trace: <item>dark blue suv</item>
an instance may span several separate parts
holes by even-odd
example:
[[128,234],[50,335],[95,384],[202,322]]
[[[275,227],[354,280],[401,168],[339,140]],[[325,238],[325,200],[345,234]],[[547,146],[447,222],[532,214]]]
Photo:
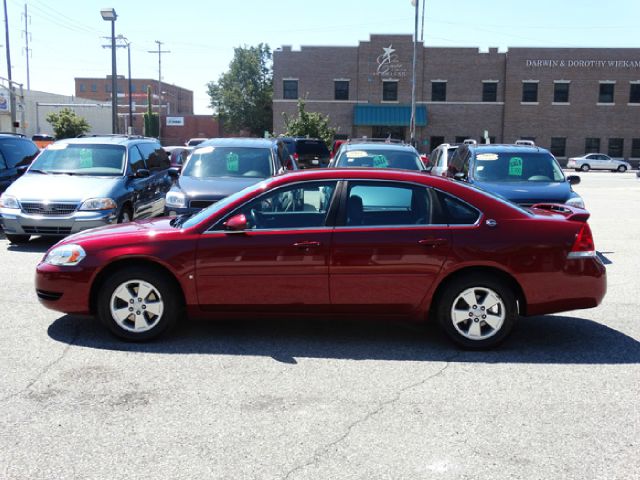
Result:
[[487,191],[494,193],[522,206],[530,206],[537,203],[559,203],[584,208],[584,203],[581,197],[572,189],[572,185],[580,183],[580,177],[573,175],[566,177],[554,156],[547,150],[536,146],[487,144],[477,145],[464,144],[458,148],[451,159],[445,176],[473,184]]

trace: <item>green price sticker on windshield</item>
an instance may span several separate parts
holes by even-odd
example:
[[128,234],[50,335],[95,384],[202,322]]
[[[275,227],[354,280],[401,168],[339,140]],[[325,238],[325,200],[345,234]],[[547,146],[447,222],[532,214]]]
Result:
[[226,159],[227,169],[228,172],[238,172],[239,170],[239,158],[238,154],[231,152],[230,153],[226,155]]
[[508,175],[511,176],[522,176],[523,161],[522,158],[518,157],[512,157],[509,161],[509,166]]
[[91,168],[93,165],[92,158],[92,154],[91,150],[87,149],[80,149],[79,156],[80,160],[79,164],[79,168]]
[[383,155],[376,155],[374,156],[373,157],[373,166],[377,168],[384,168],[388,167],[388,162],[385,156]]

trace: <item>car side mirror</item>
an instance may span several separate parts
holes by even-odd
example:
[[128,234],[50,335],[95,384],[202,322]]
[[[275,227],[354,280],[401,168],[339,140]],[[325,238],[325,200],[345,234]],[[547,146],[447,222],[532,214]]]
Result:
[[247,229],[247,220],[245,214],[237,214],[228,219],[224,224],[226,230],[234,232],[241,232]]
[[459,172],[455,173],[453,178],[456,180],[461,181],[466,181],[466,175],[462,172]]
[[580,176],[576,175],[570,175],[567,177],[567,181],[568,181],[570,185],[576,185],[580,183],[581,181],[581,180]]
[[147,169],[141,169],[143,168],[139,169],[133,174],[134,179],[135,178],[146,178],[150,176],[150,171]]
[[168,169],[168,175],[172,178],[178,178],[180,174],[180,168],[176,167],[172,167]]

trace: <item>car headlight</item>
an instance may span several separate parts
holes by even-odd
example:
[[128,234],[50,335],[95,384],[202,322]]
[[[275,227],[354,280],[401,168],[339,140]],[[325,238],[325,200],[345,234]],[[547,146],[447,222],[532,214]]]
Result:
[[66,245],[58,246],[49,251],[43,261],[43,262],[51,265],[64,266],[74,266],[81,262],[86,256],[84,249],[80,246],[75,244],[68,244]]
[[0,207],[5,208],[15,209],[19,209],[20,205],[16,197],[10,195],[2,194],[0,197]]
[[580,196],[576,196],[567,200],[565,203],[567,205],[581,208],[585,209],[585,205],[583,200]]
[[117,204],[113,199],[109,198],[93,198],[85,201],[81,205],[79,210],[93,210],[91,211],[100,210],[108,210],[117,208]]
[[181,192],[173,191],[169,191],[166,196],[165,203],[166,207],[175,208],[186,208],[186,196]]

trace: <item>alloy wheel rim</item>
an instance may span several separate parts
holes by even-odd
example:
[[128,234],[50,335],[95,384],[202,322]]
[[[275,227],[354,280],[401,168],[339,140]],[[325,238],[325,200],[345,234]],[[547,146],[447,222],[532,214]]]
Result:
[[450,315],[454,328],[465,338],[476,341],[484,340],[493,336],[499,332],[504,323],[506,316],[506,309],[505,304],[501,297],[493,290],[485,287],[473,287],[465,290],[458,295],[453,302]]
[[113,320],[123,329],[131,332],[142,333],[150,330],[156,326],[162,317],[164,309],[164,304],[161,296],[157,288],[148,282],[137,279],[132,279],[122,283],[114,290],[110,300],[110,310]]

